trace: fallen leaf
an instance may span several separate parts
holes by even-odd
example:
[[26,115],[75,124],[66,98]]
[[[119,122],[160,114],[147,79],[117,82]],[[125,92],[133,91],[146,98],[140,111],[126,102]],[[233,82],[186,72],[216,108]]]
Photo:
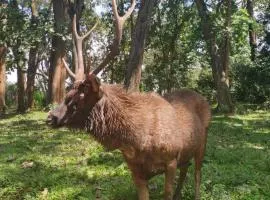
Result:
[[31,161],[29,162],[30,161],[26,161],[22,163],[21,166],[23,168],[32,168],[34,164],[35,163]]
[[48,188],[44,188],[44,189],[41,193],[41,198],[43,199],[47,199],[48,193]]

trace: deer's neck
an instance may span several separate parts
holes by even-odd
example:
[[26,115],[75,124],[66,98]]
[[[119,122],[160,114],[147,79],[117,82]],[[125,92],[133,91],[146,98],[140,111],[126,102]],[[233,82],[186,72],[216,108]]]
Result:
[[138,141],[135,132],[136,128],[130,117],[130,114],[127,113],[127,107],[132,105],[131,99],[129,99],[125,93],[111,92],[107,94],[105,93],[103,98],[97,103],[91,112],[86,124],[87,130],[91,132],[96,139],[108,149],[116,149],[128,144],[132,145]]

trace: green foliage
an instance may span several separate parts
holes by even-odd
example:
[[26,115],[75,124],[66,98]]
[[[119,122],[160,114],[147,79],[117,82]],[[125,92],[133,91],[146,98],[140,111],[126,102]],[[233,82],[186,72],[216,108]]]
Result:
[[[246,11],[240,8],[233,17],[233,27],[234,31],[232,55],[231,62],[232,60],[232,88],[234,96],[237,101],[249,103],[254,104],[261,104],[266,107],[269,107],[270,91],[270,67],[269,63],[270,59],[269,52],[267,51],[267,15],[263,16],[260,16],[260,20],[266,22],[266,23],[258,23],[250,19]],[[261,39],[260,46],[260,50],[257,54],[255,62],[250,62],[250,47],[247,40],[248,36],[248,26],[251,25],[257,33],[257,35],[261,35],[264,27],[266,35]]]
[[[194,88],[214,102],[215,98],[215,90],[210,68],[210,55],[208,55],[200,24],[200,20],[195,3],[177,0],[160,1],[151,19],[151,29],[147,37],[144,58],[141,90],[148,91],[154,90],[161,93],[184,87]],[[216,36],[218,51],[222,51],[223,45],[224,33],[229,32],[231,36],[231,53],[230,60],[231,68],[229,74],[231,83],[231,88],[236,100],[248,103],[264,103],[267,107],[269,100],[269,50],[270,39],[269,32],[269,6],[267,0],[254,1],[254,8],[260,11],[256,16],[256,20],[251,19],[245,9],[237,4],[238,2],[232,1],[232,27],[225,27],[226,6],[224,1],[207,1],[207,8]],[[6,1],[8,6],[0,8],[0,45],[8,46],[7,64],[8,70],[17,65],[27,68],[26,62],[31,47],[39,47],[38,52],[39,70],[44,76],[39,87],[45,94],[49,83],[45,82],[50,59],[52,36],[60,36],[65,42],[68,60],[72,61],[72,46],[69,20],[56,27],[54,23],[53,13],[49,1],[38,1],[38,16],[35,21],[31,17],[30,1],[18,1],[19,6],[12,6],[12,1]],[[92,38],[86,41],[84,47],[84,55],[88,64],[91,56],[92,69],[99,65],[104,58],[110,44],[113,39],[114,31],[113,19],[110,1],[98,0],[85,3],[85,8],[80,21],[80,30],[82,34],[91,28],[98,18],[100,22],[91,36]],[[137,12],[141,2],[138,2],[132,20],[128,19],[125,25],[122,43],[120,49],[120,55],[108,67],[102,74],[103,80],[112,83],[121,83],[124,78],[126,66],[128,62],[132,33],[136,20]],[[250,61],[249,26],[253,27],[259,39],[257,54],[258,59],[255,64]],[[121,16],[130,5],[130,0],[118,1],[118,10]],[[43,95],[37,91],[35,95],[35,102],[38,107],[43,105]],[[15,102],[10,98],[6,98],[9,105]]]
[[231,51],[232,53],[233,60],[235,63],[235,60],[239,60],[243,63],[243,59],[248,60],[249,60],[250,51],[250,47],[247,38],[248,38],[249,30],[249,24],[251,24],[255,27],[256,26],[256,22],[250,19],[249,15],[245,9],[238,9],[232,16],[232,43],[231,41],[232,47]]
[[148,45],[148,49],[145,58],[145,68],[143,80],[146,90],[156,90],[161,93],[177,88],[188,87],[195,87],[196,73],[194,77],[190,76],[194,71],[196,72],[200,67],[206,63],[202,54],[204,48],[200,40],[201,36],[199,34],[199,21],[196,15],[196,8],[193,6],[177,0],[163,1],[160,6],[157,8],[153,18],[153,24],[150,31]]
[[234,72],[233,78],[234,82],[234,94],[236,99],[241,102],[246,102],[253,103],[262,104],[270,99],[270,72],[269,57],[268,60],[263,60],[267,58],[265,58],[257,61],[257,63],[244,65],[245,64],[239,64],[234,66],[233,72]]
[[[45,125],[46,113],[34,112],[35,113],[14,116],[10,115],[0,121],[0,199],[7,199],[11,200],[24,199],[91,199],[99,198],[106,200],[137,200],[136,191],[130,173],[119,151],[107,152],[87,134],[65,129],[51,129]],[[210,128],[206,154],[202,171],[202,178],[201,193],[202,199],[225,199],[238,200],[269,199],[270,181],[269,173],[270,167],[270,145],[269,141],[270,127],[267,122],[270,118],[269,112],[255,111],[248,114],[229,117],[218,116],[214,117]],[[162,199],[164,176],[157,176],[150,181],[150,198],[154,200]],[[194,199],[193,173],[194,169],[193,164],[189,170],[187,182],[184,187],[183,195],[185,199]]]
[[34,94],[33,99],[34,97],[34,104],[36,108],[44,108],[46,104],[46,98],[43,92],[37,91],[35,91]]
[[7,83],[6,86],[6,93],[5,100],[6,104],[9,108],[9,106],[14,106],[16,102],[17,94],[17,85],[13,83]]
[[214,86],[211,69],[209,68],[203,68],[200,73],[197,83],[197,85],[196,90],[200,92],[203,96],[207,97],[207,99],[211,102],[215,102],[216,96],[216,92],[214,90],[215,87]]
[[49,14],[49,10],[46,4],[42,3],[39,8],[39,15],[33,24],[31,21],[31,17],[29,16],[30,8],[24,6],[26,5],[17,5],[9,2],[7,6],[0,9],[0,18],[1,22],[0,33],[0,44],[8,47],[9,52],[7,56],[7,65],[8,69],[14,67],[14,63],[20,64],[18,66],[25,67],[23,66],[26,59],[26,55],[31,47],[34,47],[38,44],[43,44],[44,47],[48,45],[42,43],[47,42],[44,37],[47,34],[52,30],[52,23],[51,18]]

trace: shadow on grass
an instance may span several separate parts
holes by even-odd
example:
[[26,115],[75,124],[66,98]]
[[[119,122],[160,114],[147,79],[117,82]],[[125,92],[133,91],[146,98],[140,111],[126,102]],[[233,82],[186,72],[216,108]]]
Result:
[[[44,120],[31,118],[27,115],[24,115],[15,120],[5,122],[4,127],[0,123],[0,199],[33,199],[43,198],[42,195],[48,196],[49,199],[95,199],[97,195],[104,199],[131,199],[136,197],[134,188],[129,174],[124,163],[120,152],[104,152],[103,148],[91,140],[88,135],[65,129],[51,129],[45,125]],[[29,167],[22,167],[25,162],[33,162],[33,166]],[[48,194],[46,194],[46,187],[48,190]]]
[[205,180],[203,186],[209,198],[215,196],[215,199],[269,199],[270,179],[269,173],[270,169],[270,128],[268,123],[265,123],[269,117],[268,115],[256,115],[249,118],[245,116],[222,117],[218,116],[213,118],[209,133],[207,148],[203,170],[203,176]]
[[94,176],[96,175],[89,176],[86,171],[76,170],[76,167],[72,168],[68,167],[58,167],[48,166],[34,160],[34,167],[28,168],[10,167],[1,171],[0,187],[4,189],[0,192],[1,197],[7,197],[4,199],[13,199],[15,200],[24,199],[28,197],[41,198],[44,190],[48,189],[48,197],[59,199],[77,199],[79,198],[94,199],[98,196],[103,198],[101,199],[132,199],[136,199],[135,189],[130,181],[130,177],[126,175],[99,174],[99,176]]

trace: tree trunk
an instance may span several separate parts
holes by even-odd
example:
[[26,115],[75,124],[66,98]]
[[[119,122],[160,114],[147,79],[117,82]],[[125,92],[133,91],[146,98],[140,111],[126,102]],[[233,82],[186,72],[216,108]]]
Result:
[[132,45],[130,50],[130,54],[129,61],[127,65],[125,77],[125,84],[124,82],[125,88],[129,91],[138,91],[141,77],[141,73],[143,61],[144,48],[145,44],[145,39],[149,29],[150,25],[150,20],[152,13],[153,9],[157,2],[156,0],[146,0],[143,4],[139,11],[136,23],[135,28],[132,39]]
[[[254,30],[254,28],[252,24],[249,24],[249,41],[251,49],[251,53],[250,57],[252,61],[255,61],[256,55],[256,46],[257,48],[256,39],[256,34]],[[250,18],[253,20],[254,20],[254,15],[253,4],[253,0],[247,0],[247,3],[246,8]]]
[[27,95],[27,106],[30,110],[33,107],[34,103],[33,95],[34,95],[35,78],[37,69],[37,61],[36,63],[37,57],[37,47],[34,47],[30,49],[29,55],[29,59],[27,73],[27,87],[26,91]]
[[6,108],[5,99],[5,95],[6,79],[6,73],[5,75],[6,69],[5,63],[6,49],[7,51],[6,47],[2,46],[0,46],[0,115],[5,113]]
[[23,69],[22,70],[23,66],[19,66],[19,64],[17,64],[17,91],[18,89],[17,96],[17,104],[18,102],[17,108],[17,112],[22,113],[24,113],[26,110],[25,93],[25,73]]
[[[31,47],[29,53],[29,57],[27,73],[27,86],[26,90],[27,96],[27,108],[31,109],[32,108],[34,103],[33,98],[34,91],[35,79],[37,68],[38,62],[37,64],[38,43],[34,44],[34,47]],[[38,15],[36,2],[37,4],[36,0],[32,0],[31,5],[32,14],[31,25],[33,27],[37,26],[38,20]]]
[[[14,63],[16,63],[17,71],[17,112],[22,113],[24,113],[26,110],[26,104],[25,99],[26,101],[25,80],[25,71],[24,69],[26,60],[25,53],[25,52],[20,49],[20,48],[22,44],[21,38],[17,38],[16,41],[16,43],[12,46],[12,50],[14,55],[15,60]],[[10,2],[11,9],[12,8],[18,12],[19,12],[18,2],[15,0],[14,0]]]
[[[201,21],[203,35],[207,45],[208,51],[210,55],[211,59],[212,74],[217,91],[217,100],[218,104],[217,109],[220,112],[233,113],[234,109],[229,88],[228,74],[229,70],[229,63],[230,41],[230,32],[226,31],[225,38],[223,42],[224,46],[222,51],[218,51],[218,46],[216,42],[216,36],[213,30],[213,27],[211,23],[206,4],[203,0],[196,0],[197,7]],[[227,0],[227,7],[226,24],[226,29],[230,26],[231,14],[231,0]]]
[[[5,46],[1,45],[0,46],[0,116],[5,113],[6,109],[5,98],[6,78],[6,62],[5,57],[6,59],[6,54],[7,48]],[[7,6],[8,2],[2,1],[0,1],[0,9],[4,9],[1,7],[3,7]],[[3,19],[6,18],[6,15],[1,14],[1,18]]]
[[[52,48],[50,60],[49,79],[48,97],[47,102],[49,105],[50,103],[55,104],[53,103],[59,104],[64,99],[65,93],[65,86],[66,70],[62,61],[62,58],[65,57],[65,43],[60,36],[56,35],[54,35],[52,39]],[[64,0],[53,0],[53,8],[55,24],[54,26],[55,28],[55,32],[58,33],[63,34],[67,18],[67,2]]]
[[221,61],[219,69],[219,83],[217,99],[219,97],[218,102],[222,102],[223,103],[218,105],[218,110],[220,111],[224,111],[232,113],[234,109],[229,89],[230,84],[228,75],[229,73],[229,61],[231,45],[231,34],[229,30],[230,30],[231,24],[231,10],[232,2],[231,0],[227,0],[225,1],[226,7],[225,28],[225,32],[224,37],[223,46],[221,49],[220,54]]
[[52,46],[54,50],[52,50],[51,55],[50,63],[49,76],[49,84],[48,93],[49,91],[48,103],[57,104],[61,103],[64,98],[65,94],[65,86],[66,70],[62,61],[62,57],[66,56],[65,55],[64,48],[64,41],[62,41],[62,39],[57,36],[53,36],[52,42]]

